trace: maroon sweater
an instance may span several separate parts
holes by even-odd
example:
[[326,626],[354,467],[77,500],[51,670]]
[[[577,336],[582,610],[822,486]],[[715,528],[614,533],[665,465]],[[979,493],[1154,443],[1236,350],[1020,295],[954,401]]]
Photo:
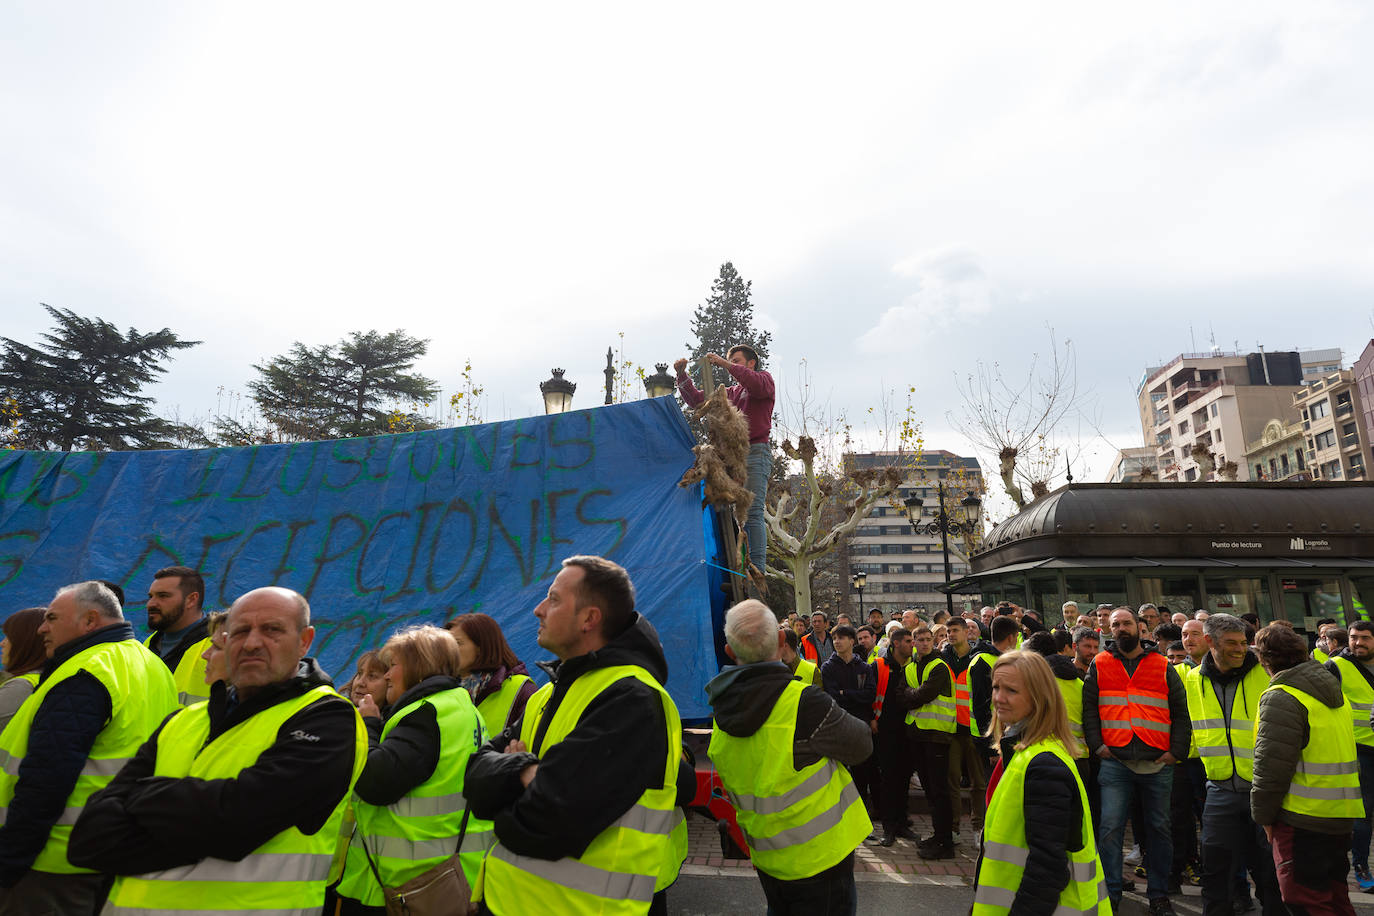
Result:
[[[732,364],[726,367],[737,383],[728,387],[726,391],[727,400],[741,411],[748,423],[751,444],[768,442],[771,425],[771,417],[775,400],[775,384],[770,374],[762,370],[751,370],[742,366]],[[689,407],[697,408],[706,398],[687,375],[678,373],[677,384],[683,398]]]

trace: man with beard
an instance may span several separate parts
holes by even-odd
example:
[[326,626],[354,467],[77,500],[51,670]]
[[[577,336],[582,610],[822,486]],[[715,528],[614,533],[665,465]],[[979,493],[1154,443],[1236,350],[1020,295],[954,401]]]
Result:
[[[1206,801],[1203,813],[1201,846],[1203,911],[1208,914],[1229,914],[1248,901],[1237,894],[1235,877],[1242,864],[1256,877],[1256,891],[1266,915],[1285,913],[1268,842],[1252,818],[1250,804],[1254,762],[1255,729],[1260,699],[1271,678],[1248,649],[1245,622],[1229,614],[1214,614],[1207,620],[1205,637],[1209,650],[1197,667],[1189,669],[1185,683],[1195,743],[1207,776]],[[1192,822],[1188,816],[1185,829],[1191,834]]]
[[1364,806],[1364,816],[1354,822],[1351,857],[1357,881],[1364,892],[1374,890],[1374,879],[1370,874],[1368,860],[1371,837],[1370,816],[1374,798],[1374,731],[1371,727],[1371,711],[1374,707],[1374,622],[1358,619],[1348,626],[1348,646],[1325,663],[1326,669],[1338,679],[1343,694],[1350,704],[1352,714],[1359,771],[1360,790]]
[[1072,634],[1075,653],[1074,662],[1080,678],[1085,676],[1100,647],[1098,632],[1087,626],[1079,626],[1074,629]]
[[209,687],[205,682],[206,663],[202,655],[209,646],[208,620],[202,612],[205,589],[204,579],[199,571],[183,566],[173,566],[158,570],[148,591],[147,613],[149,627],[153,632],[145,644],[155,654],[161,658],[171,672],[178,692],[178,703],[184,707],[208,698]]
[[[1099,781],[1102,809],[1099,848],[1112,908],[1119,909],[1122,891],[1122,841],[1133,797],[1139,794],[1146,817],[1143,845],[1149,862],[1168,863],[1172,860],[1170,811],[1173,765],[1187,756],[1191,733],[1186,694],[1181,680],[1164,657],[1140,640],[1140,623],[1131,607],[1119,607],[1110,614],[1109,625],[1115,642],[1097,655],[1084,681],[1083,702],[1084,733],[1089,747],[1100,760]],[[1167,868],[1150,868],[1147,893],[1152,914],[1171,914]]]

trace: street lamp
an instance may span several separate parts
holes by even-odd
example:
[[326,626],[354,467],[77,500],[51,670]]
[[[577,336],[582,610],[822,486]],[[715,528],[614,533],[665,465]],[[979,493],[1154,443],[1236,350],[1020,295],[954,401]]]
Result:
[[866,572],[860,571],[853,574],[851,578],[852,583],[859,593],[859,616],[861,620],[864,616],[863,593],[866,584]]
[[667,373],[668,363],[655,363],[657,371],[654,375],[647,376],[643,380],[649,398],[656,398],[672,394],[676,387],[675,378]]
[[980,531],[981,500],[970,490],[960,504],[965,514],[965,521],[961,522],[950,517],[946,510],[943,482],[937,482],[938,511],[930,522],[923,524],[919,522],[923,498],[914,495],[906,498],[904,503],[909,521],[915,533],[933,536],[937,534],[941,536],[943,553],[947,610],[950,615],[955,615],[952,594],[949,589],[952,580],[948,540],[950,534],[963,537],[967,541]]
[[561,413],[570,410],[573,396],[576,389],[576,383],[567,381],[564,377],[565,370],[561,368],[554,368],[550,379],[540,383],[540,389],[543,397],[546,414]]

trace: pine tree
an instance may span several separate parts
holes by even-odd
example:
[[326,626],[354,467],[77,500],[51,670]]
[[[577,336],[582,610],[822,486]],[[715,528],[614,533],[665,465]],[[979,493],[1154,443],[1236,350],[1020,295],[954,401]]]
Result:
[[[255,368],[261,377],[249,383],[249,390],[264,418],[278,430],[280,439],[322,439],[386,434],[394,430],[395,404],[418,405],[434,399],[439,389],[435,381],[409,371],[416,360],[426,353],[429,341],[411,337],[401,330],[383,334],[376,331],[354,332],[336,344],[311,347],[296,341],[289,352]],[[429,428],[433,425],[411,411],[405,414],[415,428]]]
[[[712,282],[710,295],[702,305],[695,310],[690,332],[697,338],[697,344],[687,343],[693,367],[701,356],[713,352],[724,357],[732,346],[742,344],[752,347],[759,356],[760,369],[764,367],[772,334],[760,332],[754,327],[753,304],[751,300],[751,282],[743,279],[730,261],[720,266],[719,276]],[[716,384],[729,385],[732,379],[724,369],[714,368]]]
[[33,347],[5,337],[0,339],[0,393],[11,399],[19,417],[14,439],[19,447],[68,451],[168,447],[172,446],[173,425],[151,413],[152,398],[140,392],[164,372],[172,351],[199,345],[200,341],[184,341],[168,328],[143,334],[132,327],[123,333],[107,320],[83,318],[71,311],[42,305],[57,324]]

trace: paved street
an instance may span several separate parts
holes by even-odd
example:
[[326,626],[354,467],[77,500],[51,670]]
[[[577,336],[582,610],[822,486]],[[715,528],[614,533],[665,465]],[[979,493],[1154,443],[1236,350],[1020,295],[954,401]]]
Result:
[[[930,863],[917,857],[913,843],[904,840],[889,848],[866,844],[855,852],[860,914],[940,913],[944,916],[958,916],[969,911],[977,851],[966,820],[955,859]],[[669,893],[669,912],[675,916],[719,916],[765,912],[764,899],[754,871],[748,860],[722,858],[716,825],[694,811],[689,817],[689,856],[678,882]],[[1185,887],[1183,895],[1172,898],[1177,911],[1188,916],[1201,916],[1200,888]],[[1351,899],[1359,913],[1374,914],[1374,895],[1360,893],[1351,879]],[[1133,915],[1149,913],[1144,896],[1128,893],[1123,898],[1122,913]],[[928,816],[918,815],[914,819],[917,832],[926,836],[932,831]],[[924,807],[918,794],[913,797],[913,807]]]

